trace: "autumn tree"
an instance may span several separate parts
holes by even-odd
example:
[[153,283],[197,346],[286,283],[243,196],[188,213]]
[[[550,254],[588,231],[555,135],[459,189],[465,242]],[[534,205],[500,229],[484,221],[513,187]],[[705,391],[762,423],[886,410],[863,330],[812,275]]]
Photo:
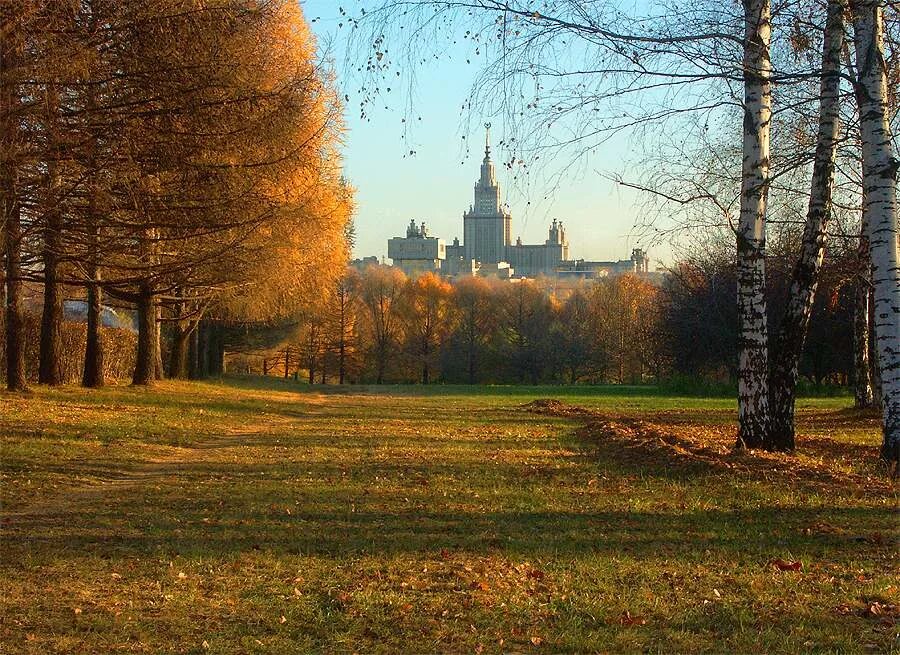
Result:
[[420,379],[423,385],[430,382],[439,357],[439,351],[451,327],[451,298],[452,290],[450,284],[433,273],[425,273],[414,279],[409,280],[403,296],[402,315],[406,351],[421,372]]
[[563,301],[559,313],[560,355],[561,361],[568,373],[568,381],[574,384],[583,378],[596,379],[601,376],[606,367],[607,352],[601,347],[600,334],[607,327],[600,322],[598,313],[592,305],[595,296],[589,287],[579,286]]
[[503,287],[499,305],[499,331],[503,338],[502,349],[510,375],[515,381],[537,384],[557,365],[555,343],[559,338],[555,328],[554,314],[557,308],[555,301],[530,280],[521,280]]
[[482,368],[489,353],[489,349],[497,330],[498,288],[488,280],[473,276],[465,276],[454,283],[452,297],[454,321],[453,328],[448,340],[448,356],[452,359],[458,358],[464,365],[464,379],[470,384],[474,384],[481,379]]
[[374,370],[376,383],[380,384],[384,383],[392,359],[397,356],[402,335],[401,311],[402,307],[402,296],[406,281],[405,275],[398,268],[379,266],[369,266],[359,278],[358,294],[362,308],[369,360]]
[[348,269],[345,274],[337,280],[326,305],[326,334],[328,358],[333,362],[333,368],[337,373],[339,384],[345,384],[349,371],[355,371],[357,367],[359,340],[359,299],[357,295],[359,288],[359,277],[354,269]]

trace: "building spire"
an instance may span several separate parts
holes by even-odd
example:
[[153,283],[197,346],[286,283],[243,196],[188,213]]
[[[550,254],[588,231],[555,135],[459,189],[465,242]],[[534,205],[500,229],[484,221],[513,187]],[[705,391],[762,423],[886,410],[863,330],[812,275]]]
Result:
[[485,141],[485,156],[481,166],[480,185],[485,188],[492,187],[496,187],[496,180],[494,166],[490,156],[490,123],[485,123],[486,132]]

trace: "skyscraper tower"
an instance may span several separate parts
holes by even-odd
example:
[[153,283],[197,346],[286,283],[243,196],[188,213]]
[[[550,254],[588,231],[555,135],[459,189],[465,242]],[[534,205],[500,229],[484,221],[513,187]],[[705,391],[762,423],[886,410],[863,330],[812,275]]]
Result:
[[494,164],[490,155],[490,123],[486,123],[485,155],[481,167],[481,175],[474,188],[474,204],[463,214],[465,259],[473,259],[483,263],[494,263],[507,260],[507,248],[511,243],[511,215],[501,206],[499,184],[496,179]]

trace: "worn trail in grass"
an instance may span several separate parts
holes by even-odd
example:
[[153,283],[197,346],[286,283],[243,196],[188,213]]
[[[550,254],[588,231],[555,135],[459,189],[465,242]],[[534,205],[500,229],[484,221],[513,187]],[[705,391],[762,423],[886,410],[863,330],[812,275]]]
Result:
[[[842,399],[807,400],[800,406],[800,451],[794,456],[734,456],[728,448],[733,434],[731,401],[567,390],[564,405],[521,406],[561,391],[541,388],[504,390],[395,388],[323,394],[294,385],[233,380],[223,384],[162,383],[156,390],[38,390],[28,397],[3,396],[0,410],[2,527],[0,638],[2,652],[201,652],[224,653],[306,651],[410,652],[587,651],[887,651],[897,646],[896,497],[877,466],[877,417],[847,410]],[[799,571],[779,569],[772,561],[802,565]]]

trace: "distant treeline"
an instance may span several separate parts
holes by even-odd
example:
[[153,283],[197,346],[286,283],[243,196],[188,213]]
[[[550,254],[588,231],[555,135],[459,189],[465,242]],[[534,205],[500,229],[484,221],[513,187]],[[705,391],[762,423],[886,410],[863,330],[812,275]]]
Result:
[[[395,268],[376,266],[359,273],[351,269],[327,302],[286,329],[278,346],[260,349],[260,332],[237,326],[223,328],[229,372],[295,377],[318,383],[442,382],[447,383],[656,383],[674,379],[721,383],[734,383],[737,375],[737,319],[735,264],[724,257],[687,258],[672,267],[659,287],[635,275],[586,281],[572,287],[548,278],[513,282],[469,277],[451,283],[430,273],[411,279]],[[801,375],[814,385],[853,383],[853,262],[831,259],[826,265],[801,366]],[[787,274],[771,276],[772,295],[786,294]]]

